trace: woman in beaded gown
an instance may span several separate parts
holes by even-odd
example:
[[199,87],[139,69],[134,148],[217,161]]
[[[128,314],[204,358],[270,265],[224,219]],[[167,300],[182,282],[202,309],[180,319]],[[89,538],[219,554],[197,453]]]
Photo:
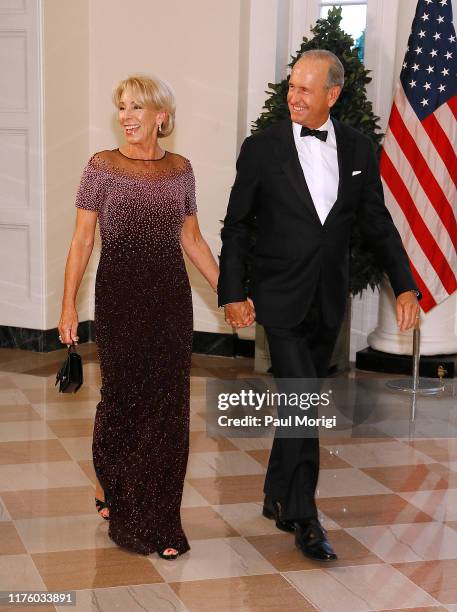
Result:
[[127,143],[122,148],[99,152],[92,156],[84,170],[76,200],[77,222],[66,265],[64,294],[59,329],[61,340],[65,345],[77,339],[76,294],[92,250],[96,222],[98,217],[102,245],[95,286],[95,318],[96,340],[101,372],[101,400],[97,405],[93,438],[93,461],[98,480],[97,497],[103,497],[107,506],[101,514],[109,520],[109,535],[118,545],[142,554],[157,552],[164,558],[173,559],[190,549],[181,525],[180,508],[188,456],[189,430],[189,385],[193,322],[191,292],[181,247],[215,290],[217,284],[218,268],[209,248],[200,233],[196,216],[194,175],[189,160],[161,149],[156,138],[170,134],[174,121],[174,97],[169,87],[157,79],[135,76],[121,82],[113,95]]

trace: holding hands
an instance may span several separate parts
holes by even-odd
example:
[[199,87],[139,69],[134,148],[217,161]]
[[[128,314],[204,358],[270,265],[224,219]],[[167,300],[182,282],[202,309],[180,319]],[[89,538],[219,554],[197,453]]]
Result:
[[[414,292],[410,291],[402,292],[397,298],[396,307],[397,321],[400,331],[406,331],[419,324],[420,316],[420,309],[418,300]],[[251,299],[247,298],[245,301],[229,303],[224,306],[226,322],[234,328],[241,328],[250,326],[255,320],[256,315],[254,305]]]
[[254,305],[251,299],[247,297],[246,301],[230,303],[224,306],[225,314],[225,319],[228,324],[234,328],[241,328],[250,326],[255,320],[255,310]]

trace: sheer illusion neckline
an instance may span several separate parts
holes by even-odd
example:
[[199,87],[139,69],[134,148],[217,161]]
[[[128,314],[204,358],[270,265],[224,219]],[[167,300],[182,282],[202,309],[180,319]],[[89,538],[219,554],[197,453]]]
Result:
[[129,160],[134,161],[139,161],[152,162],[159,161],[163,160],[166,156],[168,151],[164,151],[164,153],[161,158],[153,159],[149,159],[133,158],[129,157],[124,154],[118,148],[116,149],[115,149],[121,156]]

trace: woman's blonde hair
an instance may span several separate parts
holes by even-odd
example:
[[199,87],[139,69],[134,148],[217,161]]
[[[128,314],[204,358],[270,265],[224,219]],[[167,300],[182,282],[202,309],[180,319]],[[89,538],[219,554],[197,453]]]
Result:
[[158,137],[164,137],[170,135],[173,130],[175,121],[175,96],[170,86],[160,79],[143,75],[131,75],[127,79],[123,80],[118,84],[113,93],[113,100],[116,107],[119,107],[122,95],[126,89],[131,89],[132,93],[137,99],[138,103],[146,108],[152,108],[158,111],[162,110],[166,111],[167,115],[158,134]]

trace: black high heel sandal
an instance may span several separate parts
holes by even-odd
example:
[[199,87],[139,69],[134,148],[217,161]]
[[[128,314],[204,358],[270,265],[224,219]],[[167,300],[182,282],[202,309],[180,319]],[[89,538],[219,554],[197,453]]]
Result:
[[100,513],[103,509],[107,508],[109,511],[109,506],[106,502],[99,499],[95,497],[95,503],[97,510],[97,511],[101,517],[105,520],[109,520],[109,516],[104,516]]
[[165,551],[169,549],[172,550],[176,550],[171,547],[167,547],[162,551],[158,551],[158,554],[160,558],[167,560],[174,560],[179,556],[179,552],[177,550],[175,553],[165,554]]

